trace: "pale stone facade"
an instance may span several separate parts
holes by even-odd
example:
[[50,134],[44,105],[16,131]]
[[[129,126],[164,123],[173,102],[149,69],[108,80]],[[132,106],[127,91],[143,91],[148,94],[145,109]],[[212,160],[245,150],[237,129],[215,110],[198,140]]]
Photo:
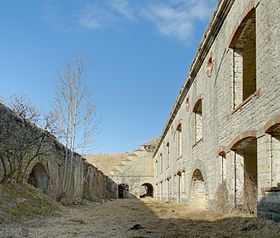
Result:
[[114,198],[139,198],[143,196],[149,196],[153,197],[155,182],[154,176],[153,159],[153,154],[155,146],[158,140],[153,140],[141,146],[136,150],[132,152],[109,154],[93,154],[83,155],[89,163],[96,167],[103,172],[110,181],[107,182],[107,189]]
[[263,205],[263,201],[274,201],[274,210],[267,212],[259,205],[259,215],[273,216],[280,211],[279,207],[280,202],[270,197],[279,197],[277,185],[280,181],[280,76],[280,47],[279,43],[280,35],[280,1],[276,0],[220,0],[200,44],[199,48],[187,75],[186,80],[178,96],[164,129],[154,155],[155,177],[156,181],[155,196],[160,199],[182,202],[201,208],[211,208],[214,204],[217,188],[221,183],[225,182],[229,195],[229,200],[232,206],[237,207],[246,205],[246,196],[244,192],[244,186],[250,180],[257,189],[258,202]]

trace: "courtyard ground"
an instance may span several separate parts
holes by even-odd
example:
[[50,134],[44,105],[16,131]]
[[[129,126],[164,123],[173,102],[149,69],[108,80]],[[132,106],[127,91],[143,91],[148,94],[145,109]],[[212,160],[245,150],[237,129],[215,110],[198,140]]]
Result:
[[54,237],[58,238],[79,237],[113,237],[126,238],[180,237],[213,237],[217,238],[240,237],[260,237],[264,238],[273,237],[280,237],[280,223],[258,219],[241,213],[233,213],[221,216],[207,212],[195,211],[182,205],[164,202],[160,202],[150,198],[146,198],[142,200],[132,199],[125,199],[102,202],[86,202],[86,204],[73,207],[65,207],[53,216],[46,218],[39,218],[18,224],[8,225],[0,225],[0,237],[12,238],[21,237]]

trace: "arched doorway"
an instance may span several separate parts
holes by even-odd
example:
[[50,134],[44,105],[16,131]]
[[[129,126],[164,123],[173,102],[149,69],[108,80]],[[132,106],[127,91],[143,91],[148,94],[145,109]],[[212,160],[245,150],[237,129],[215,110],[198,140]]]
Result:
[[129,186],[126,184],[121,184],[119,185],[118,186],[118,198],[125,199],[123,198],[128,198],[129,196]]
[[47,193],[48,193],[49,183],[49,177],[44,167],[41,163],[37,163],[32,169],[32,170],[27,181],[28,183],[41,190],[42,192]]
[[141,187],[140,198],[149,197],[153,197],[153,186],[149,183],[145,183],[141,185]]
[[235,191],[236,189],[235,198],[235,203],[237,207],[240,207],[254,213],[256,212],[257,198],[258,178],[257,180],[258,175],[257,170],[258,172],[257,163],[257,140],[253,133],[253,135],[245,136],[234,144],[231,149],[235,152],[234,156],[235,172],[235,178],[236,176],[235,185]]
[[195,209],[199,209],[203,210],[207,209],[208,202],[207,191],[204,179],[202,174],[200,170],[196,169],[193,174],[192,179],[191,201],[192,205]]

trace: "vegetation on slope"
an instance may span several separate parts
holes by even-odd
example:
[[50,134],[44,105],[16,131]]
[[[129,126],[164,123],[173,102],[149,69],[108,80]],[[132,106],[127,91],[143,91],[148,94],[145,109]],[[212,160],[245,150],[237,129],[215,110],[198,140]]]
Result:
[[0,183],[0,224],[6,223],[21,222],[37,217],[44,217],[52,215],[57,211],[60,210],[60,205],[56,202],[52,200],[46,195],[39,190],[34,187],[27,184],[17,184],[1,185]]

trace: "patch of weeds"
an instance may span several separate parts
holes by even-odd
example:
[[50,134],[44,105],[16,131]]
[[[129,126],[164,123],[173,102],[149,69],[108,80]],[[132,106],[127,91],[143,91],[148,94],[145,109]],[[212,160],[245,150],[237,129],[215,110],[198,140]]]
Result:
[[26,221],[36,217],[44,217],[53,215],[60,210],[60,205],[56,202],[52,200],[46,195],[39,190],[27,184],[10,184],[8,185],[0,185],[0,195],[1,193],[0,202],[0,222],[6,223],[15,222]]

